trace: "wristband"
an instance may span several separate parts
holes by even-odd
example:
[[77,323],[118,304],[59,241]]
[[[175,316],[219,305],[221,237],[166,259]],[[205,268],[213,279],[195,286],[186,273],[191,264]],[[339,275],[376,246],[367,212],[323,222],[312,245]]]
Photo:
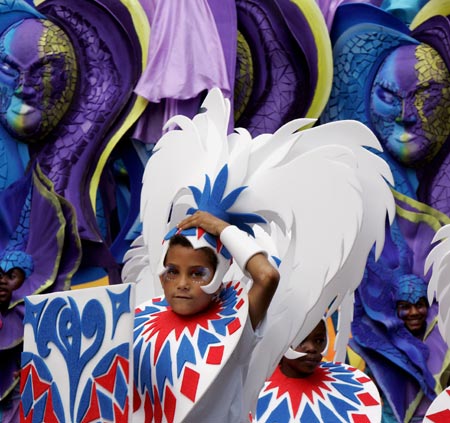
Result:
[[229,252],[240,269],[248,276],[248,272],[246,270],[247,261],[256,254],[263,253],[267,258],[267,252],[258,244],[256,240],[240,229],[236,226],[230,225],[223,230],[220,235],[220,240]]

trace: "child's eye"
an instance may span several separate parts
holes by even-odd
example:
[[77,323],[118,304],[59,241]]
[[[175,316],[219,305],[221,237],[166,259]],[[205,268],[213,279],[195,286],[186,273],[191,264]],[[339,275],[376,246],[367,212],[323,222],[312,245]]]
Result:
[[173,267],[169,266],[168,265],[162,274],[163,279],[167,281],[172,281],[176,279],[177,278],[179,273],[177,269]]
[[208,268],[204,267],[198,267],[191,270],[191,277],[193,281],[199,283],[206,282],[210,279],[211,272]]

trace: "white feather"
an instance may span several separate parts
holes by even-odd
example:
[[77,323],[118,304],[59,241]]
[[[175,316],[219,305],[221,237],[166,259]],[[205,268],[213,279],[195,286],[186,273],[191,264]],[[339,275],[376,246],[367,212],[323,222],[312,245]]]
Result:
[[[368,128],[356,121],[342,121],[319,126],[315,128],[299,130],[313,121],[306,119],[292,121],[282,127],[274,134],[263,134],[253,140],[247,130],[239,129],[227,137],[229,107],[219,90],[211,90],[203,104],[204,111],[191,120],[181,117],[172,119],[171,124],[176,123],[180,129],[169,131],[158,143],[145,171],[143,183],[141,213],[143,224],[143,239],[137,243],[135,256],[130,252],[126,257],[137,261],[145,270],[145,261],[142,256],[146,248],[152,273],[139,269],[139,275],[154,273],[162,251],[161,241],[169,229],[175,225],[193,203],[192,193],[186,188],[192,184],[202,190],[207,173],[213,183],[220,169],[227,163],[229,176],[224,196],[239,186],[249,186],[239,196],[229,211],[237,213],[256,213],[266,218],[267,224],[261,226],[273,239],[282,262],[280,267],[281,281],[268,311],[263,337],[252,354],[245,391],[247,404],[253,408],[260,389],[288,347],[301,341],[314,327],[332,303],[336,307],[355,290],[361,280],[368,253],[375,243],[378,255],[383,247],[386,218],[392,220],[395,214],[395,203],[388,184],[393,182],[388,165],[379,157],[365,148],[381,149],[377,139]],[[135,276],[137,272],[127,262],[123,268]],[[242,276],[242,272],[231,269],[231,277]],[[169,213],[173,203],[172,220],[168,223]],[[159,288],[159,281],[155,280],[155,293]],[[257,236],[264,242],[262,232]]]
[[[253,409],[256,398],[251,386],[260,386],[263,378],[271,373],[288,347],[298,345],[312,330],[331,304],[338,307],[346,297],[351,296],[362,279],[367,257],[374,243],[379,256],[384,244],[386,217],[391,223],[395,215],[395,203],[387,180],[392,183],[392,176],[388,166],[382,159],[365,149],[365,145],[375,148],[381,148],[372,132],[363,125],[353,121],[342,121],[302,131],[290,154],[295,157],[290,163],[292,167],[292,176],[287,179],[285,175],[279,178],[284,188],[274,189],[274,197],[269,197],[273,203],[290,202],[292,213],[293,244],[289,255],[283,258],[281,269],[281,284],[269,309],[267,316],[266,332],[252,355],[247,382],[247,404]],[[341,357],[344,341],[349,336],[349,323],[340,328],[345,330],[339,335],[339,353]],[[275,175],[272,170],[269,179],[275,188]],[[342,317],[346,323],[351,319],[351,310],[349,315]],[[258,179],[251,188],[262,182]],[[282,166],[283,170],[289,167],[289,163]]]
[[450,345],[450,254],[450,223],[438,229],[432,241],[435,245],[428,255],[425,262],[425,274],[432,268],[432,272],[428,287],[428,297],[430,304],[435,299],[439,303],[438,324],[439,331],[446,342]]

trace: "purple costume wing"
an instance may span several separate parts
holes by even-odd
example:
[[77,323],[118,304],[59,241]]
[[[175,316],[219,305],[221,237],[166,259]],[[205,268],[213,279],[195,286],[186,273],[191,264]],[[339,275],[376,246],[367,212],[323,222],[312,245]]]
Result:
[[[203,0],[194,2],[167,0],[149,0],[143,3],[152,29],[148,53],[148,63],[136,87],[135,92],[150,102],[141,118],[138,122],[133,136],[146,143],[156,143],[162,134],[162,127],[167,120],[175,115],[183,114],[191,118],[197,113],[205,92],[215,87],[220,88],[227,98],[232,99],[233,93],[236,57],[236,39],[237,33],[236,8],[233,0]],[[230,130],[234,127],[230,121]]]
[[[9,305],[0,315],[0,371],[2,375],[0,383],[0,399],[4,396],[15,383],[13,379],[13,372],[18,369],[17,354],[11,354],[11,349],[16,348],[22,341],[23,333],[24,297],[28,295],[69,289],[72,276],[79,266],[81,255],[81,247],[76,225],[74,211],[68,202],[54,192],[50,182],[42,173],[38,167],[0,194],[3,206],[1,220],[3,230],[1,234],[1,257],[5,257],[7,253],[22,252],[31,257],[32,263],[31,273],[19,288],[13,291]],[[9,222],[5,226],[2,222]]]
[[236,78],[235,118],[237,127],[245,127],[255,136],[265,133],[271,133],[291,119],[302,117],[318,117],[328,98],[332,75],[331,47],[325,22],[318,6],[312,1],[308,1],[266,0],[262,1],[238,0],[236,4],[238,12],[239,45]]
[[[54,184],[55,191],[64,197],[75,207],[78,227],[83,244],[83,258],[82,267],[103,267],[109,274],[111,283],[118,282],[118,264],[109,249],[110,243],[106,241],[98,223],[95,208],[96,195],[100,182],[100,176],[111,152],[127,129],[134,123],[138,115],[135,108],[137,96],[132,92],[142,70],[142,47],[132,15],[135,11],[130,11],[124,3],[110,0],[79,1],[61,0],[48,0],[39,4],[39,11],[57,24],[69,35],[75,50],[79,77],[72,102],[69,109],[45,145],[35,153],[43,171]],[[107,193],[110,197],[111,186],[103,186],[102,191]],[[104,210],[109,210],[109,204],[104,204]]]
[[168,98],[182,100],[194,98],[205,90],[215,87],[221,88],[225,96],[229,98],[231,90],[222,44],[212,11],[207,0],[193,2],[185,1],[163,0],[155,2],[154,14],[151,19],[151,35],[147,66],[135,89],[137,93],[151,102],[156,103]]

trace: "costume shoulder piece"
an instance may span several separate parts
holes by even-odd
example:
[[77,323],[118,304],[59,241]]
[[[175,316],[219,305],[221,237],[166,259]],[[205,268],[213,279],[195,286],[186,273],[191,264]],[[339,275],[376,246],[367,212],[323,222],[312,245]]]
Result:
[[199,401],[225,364],[234,350],[242,334],[248,313],[247,297],[243,285],[239,282],[234,284],[230,283],[225,286],[216,302],[206,311],[191,317],[180,316],[173,312],[163,297],[156,298],[140,305],[137,309],[134,329],[135,375],[134,409],[139,411],[135,414],[136,421],[153,421],[182,422],[194,404]]
[[345,364],[338,363],[322,362],[311,376],[304,378],[290,378],[286,376],[277,368],[273,375],[266,383],[260,395],[256,411],[256,423],[263,423],[275,422],[282,423],[305,422],[329,422],[333,421],[346,422],[367,422],[375,423],[381,421],[381,407],[380,396],[374,383],[369,377],[359,370]]

